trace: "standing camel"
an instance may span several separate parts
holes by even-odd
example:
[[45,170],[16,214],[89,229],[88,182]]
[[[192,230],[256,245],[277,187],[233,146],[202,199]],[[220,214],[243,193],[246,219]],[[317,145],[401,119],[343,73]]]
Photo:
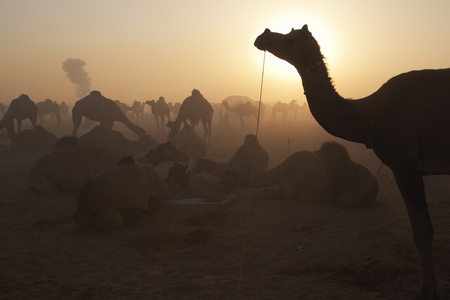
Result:
[[115,121],[123,123],[124,125],[141,138],[145,136],[146,134],[145,130],[134,124],[127,118],[125,114],[114,101],[105,97],[98,91],[92,91],[89,95],[77,101],[72,110],[73,127],[72,136],[76,136],[83,117],[84,116],[89,119],[95,121],[99,121],[101,126],[111,130]]
[[321,126],[332,135],[351,141],[365,144],[368,148],[372,148],[383,163],[392,169],[395,179],[405,203],[412,227],[414,239],[420,255],[422,271],[422,286],[420,299],[438,299],[436,278],[432,253],[433,229],[427,205],[423,179],[424,175],[450,174],[450,95],[450,69],[427,70],[413,71],[393,77],[374,93],[359,100],[351,100],[341,97],[336,91],[329,76],[319,45],[306,26],[299,30],[293,30],[287,34],[274,33],[268,29],[256,39],[255,45],[258,49],[268,51],[293,65],[297,70],[302,79],[303,88],[312,114]]
[[44,123],[44,118],[46,115],[50,115],[50,120],[53,121],[55,117],[57,125],[61,124],[61,112],[59,104],[55,101],[53,101],[50,99],[46,99],[45,101],[39,102],[36,104],[38,111],[38,116],[40,124],[43,125]]
[[274,120],[277,112],[281,112],[282,114],[282,120],[285,121],[288,115],[290,108],[288,104],[283,102],[277,101],[275,105],[272,108],[272,119]]
[[301,107],[297,102],[297,100],[291,100],[291,102],[289,104],[289,110],[294,112],[294,120],[296,119],[297,111],[306,107],[306,103],[304,103]]
[[14,130],[14,118],[17,122],[18,126],[18,133],[20,133],[21,129],[22,120],[27,119],[31,121],[33,129],[35,128],[37,119],[37,108],[35,103],[26,95],[22,94],[22,95],[12,101],[8,109],[0,122],[0,130],[6,128],[8,134],[12,141],[12,144],[14,147],[15,143],[16,134]]
[[171,130],[169,134],[169,138],[173,138],[179,131],[180,126],[182,121],[186,127],[187,123],[187,120],[190,120],[192,128],[195,128],[197,124],[201,121],[203,126],[204,132],[204,137],[205,141],[210,142],[211,128],[212,118],[214,110],[210,103],[203,96],[197,89],[194,89],[189,97],[185,99],[181,105],[179,112],[175,121],[170,121],[166,124]]
[[137,123],[142,122],[144,113],[144,104],[138,101],[134,101],[132,107],[132,109],[131,118],[135,117]]
[[239,96],[231,96],[222,101],[222,104],[228,112],[232,112],[237,113],[240,119],[242,129],[243,127],[244,129],[244,121],[243,117],[246,116],[254,116],[257,121],[258,115],[258,109],[248,100],[245,102],[238,103],[238,104],[232,107],[229,105],[228,101],[231,99],[236,98],[240,99],[238,98],[250,99],[250,98]]
[[60,110],[61,116],[63,119],[68,119],[69,117],[69,109],[66,103],[64,101],[58,106],[60,106]]
[[[164,97],[159,97],[158,101],[153,100],[147,101],[144,103],[151,106],[151,111],[154,116],[156,120],[157,126],[157,132],[158,134],[161,130],[164,134],[165,132],[164,124],[165,122],[164,120],[166,116],[169,122],[170,120],[170,108],[168,104],[165,101]],[[160,128],[160,124],[159,120],[161,120],[161,126]]]

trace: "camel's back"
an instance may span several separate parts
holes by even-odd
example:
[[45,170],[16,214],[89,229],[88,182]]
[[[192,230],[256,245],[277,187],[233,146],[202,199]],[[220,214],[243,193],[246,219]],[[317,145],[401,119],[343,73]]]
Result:
[[192,96],[185,99],[181,105],[179,113],[179,116],[194,121],[195,123],[202,119],[207,118],[211,118],[214,111],[212,106],[205,98],[201,97],[194,97]]

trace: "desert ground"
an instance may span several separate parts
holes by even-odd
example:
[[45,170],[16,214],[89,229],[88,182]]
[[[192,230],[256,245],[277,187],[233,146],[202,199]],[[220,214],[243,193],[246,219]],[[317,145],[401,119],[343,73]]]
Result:
[[[22,152],[12,148],[4,129],[0,134],[0,236],[0,299],[287,299],[412,299],[419,289],[420,277],[419,261],[405,208],[389,169],[385,166],[377,176],[380,187],[378,198],[370,205],[352,208],[342,208],[326,203],[286,201],[279,197],[268,200],[255,200],[251,190],[239,188],[234,191],[235,201],[221,205],[193,205],[167,206],[153,215],[145,215],[116,231],[102,231],[80,227],[71,220],[76,208],[75,195],[61,193],[48,195],[28,190],[27,173],[32,163],[47,152]],[[375,174],[381,163],[369,148],[333,137],[320,128],[306,109],[299,112],[295,121],[291,115],[286,122],[273,121],[267,112],[258,129],[258,141],[269,152],[271,168],[292,153],[300,150],[317,150],[324,141],[336,140],[346,146],[353,161],[362,164]],[[431,176],[426,178],[428,203],[434,226],[434,252],[441,299],[450,299],[450,183],[449,176]],[[229,127],[220,127],[214,122],[207,157],[220,162],[227,161],[243,142],[245,134],[256,132],[256,122],[253,118],[246,119],[245,129],[241,128],[238,119],[231,117]],[[156,133],[156,124],[152,116],[146,115],[141,126],[160,142],[164,142],[166,136]],[[70,134],[72,127],[71,120],[64,120],[61,126],[43,125],[59,137]],[[119,123],[114,126],[131,139],[137,138]],[[92,124],[80,127],[80,134],[87,132]],[[24,121],[24,128],[30,127],[29,121]],[[203,134],[201,126],[197,133]]]

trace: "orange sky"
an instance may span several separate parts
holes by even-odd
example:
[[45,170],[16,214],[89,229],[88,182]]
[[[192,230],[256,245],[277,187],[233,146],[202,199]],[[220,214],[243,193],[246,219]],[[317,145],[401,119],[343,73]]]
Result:
[[[26,92],[36,103],[47,98],[58,101],[74,102],[80,98],[75,95],[76,87],[66,76],[61,64],[68,58],[78,58],[86,62],[85,70],[91,79],[91,89],[101,91],[104,96],[126,102],[150,100],[163,96],[169,101],[180,102],[189,95],[193,88],[198,88],[209,101],[218,102],[230,95],[244,95],[259,100],[263,53],[253,46],[254,39],[267,27],[274,31],[288,33],[292,27],[300,28],[306,23],[321,46],[337,90],[344,97],[357,98],[370,94],[393,75],[415,69],[450,67],[450,38],[449,1],[363,1],[281,1],[231,1],[222,2],[201,0],[185,1],[172,0],[160,1],[109,1],[105,0],[83,1],[18,0],[0,2],[0,101],[6,103]],[[262,101],[305,101],[300,78],[293,67],[267,53]]]

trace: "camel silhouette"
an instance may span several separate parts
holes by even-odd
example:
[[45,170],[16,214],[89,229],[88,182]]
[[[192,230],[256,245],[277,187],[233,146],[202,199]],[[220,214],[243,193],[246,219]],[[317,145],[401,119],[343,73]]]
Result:
[[44,101],[36,103],[37,108],[38,112],[38,116],[40,124],[43,125],[44,123],[44,118],[46,115],[50,115],[50,119],[52,122],[54,117],[56,121],[56,124],[61,124],[61,112],[59,104],[55,101],[50,100],[52,99],[47,99]]
[[69,119],[69,109],[66,103],[64,101],[59,105],[60,107],[60,111],[62,120],[63,119]]
[[145,136],[146,134],[145,130],[134,124],[127,118],[125,114],[114,101],[105,97],[98,91],[92,91],[89,95],[77,101],[72,110],[73,128],[72,135],[76,136],[83,117],[84,116],[89,119],[95,121],[99,121],[101,126],[111,130],[115,121],[123,123],[124,125],[141,138]]
[[203,126],[204,132],[204,139],[208,142],[210,141],[211,129],[212,118],[214,110],[210,103],[203,96],[196,88],[192,92],[191,96],[187,97],[182,103],[179,112],[175,121],[169,121],[166,126],[170,128],[169,138],[173,138],[179,131],[182,122],[186,127],[188,119],[190,122],[192,127],[195,128],[201,120]]
[[135,118],[136,122],[142,122],[144,113],[144,109],[145,105],[142,103],[138,101],[134,101],[131,108],[132,108],[131,113],[131,118]]
[[336,92],[328,73],[319,45],[308,29],[306,24],[302,29],[283,34],[272,32],[268,29],[256,39],[254,45],[259,49],[269,52],[293,65],[301,77],[304,91],[312,114],[321,126],[331,134],[355,142],[362,143],[373,150],[383,163],[392,169],[395,179],[405,203],[412,227],[414,239],[420,255],[422,270],[422,280],[421,299],[438,299],[437,284],[432,253],[433,229],[427,205],[422,175],[441,174],[450,174],[450,105],[450,69],[426,70],[413,71],[396,76],[389,80],[370,96],[357,100],[345,99]]
[[21,133],[21,128],[22,120],[27,119],[31,121],[33,129],[36,127],[37,115],[37,108],[35,104],[27,95],[23,94],[15,99],[11,101],[10,105],[8,109],[0,122],[0,130],[6,128],[8,135],[12,141],[12,145],[15,146],[15,142],[16,134],[14,130],[14,120],[16,120],[18,125],[18,133]]
[[[151,111],[154,116],[156,120],[157,126],[157,132],[158,134],[161,130],[164,134],[165,133],[164,120],[166,116],[169,121],[170,121],[170,108],[168,104],[165,101],[164,97],[159,97],[158,101],[153,100],[147,101],[144,103],[150,106],[151,106]],[[161,123],[158,121],[161,120]]]
[[239,103],[232,107],[229,105],[228,100],[230,97],[229,97],[221,102],[222,104],[228,112],[233,113],[237,113],[240,119],[242,129],[243,127],[244,129],[244,116],[254,116],[256,121],[257,120],[258,114],[258,109],[249,101]]

